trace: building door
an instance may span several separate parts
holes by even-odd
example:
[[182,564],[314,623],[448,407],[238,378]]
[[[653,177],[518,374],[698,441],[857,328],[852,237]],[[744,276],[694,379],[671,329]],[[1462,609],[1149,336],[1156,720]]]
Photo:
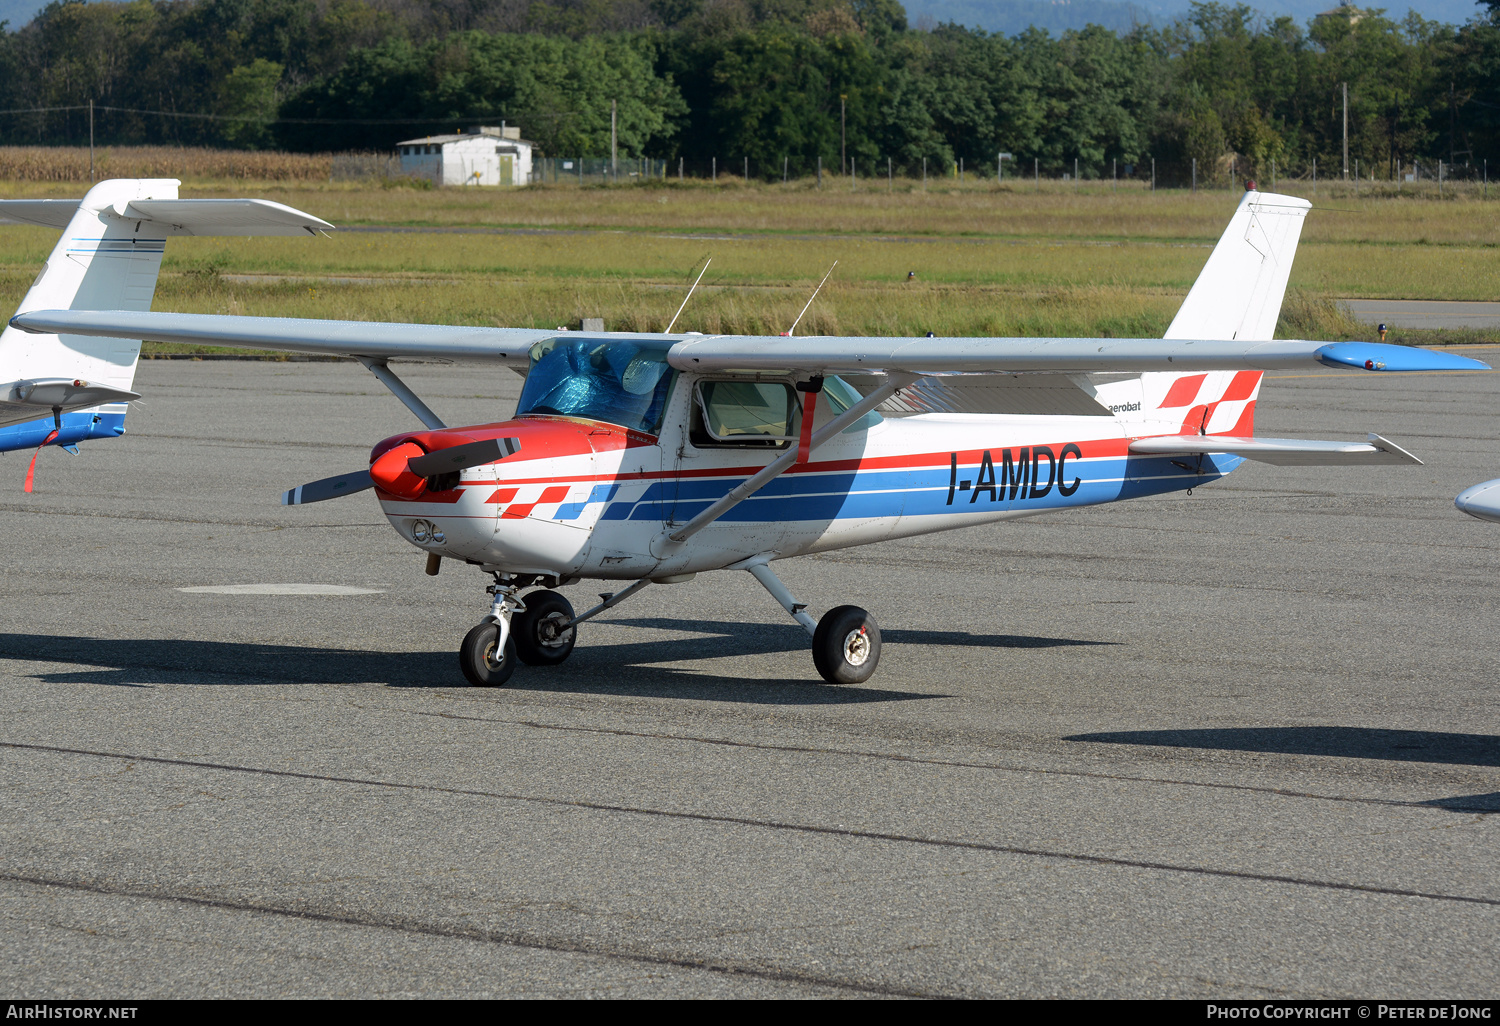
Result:
[[499,166],[499,185],[504,186],[511,186],[515,184],[514,179],[515,154],[498,154]]

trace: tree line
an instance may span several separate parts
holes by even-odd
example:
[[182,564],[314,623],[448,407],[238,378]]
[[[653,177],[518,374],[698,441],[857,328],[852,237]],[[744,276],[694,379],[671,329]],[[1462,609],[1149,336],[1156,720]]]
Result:
[[948,174],[961,160],[968,172],[993,176],[998,152],[1013,154],[1016,173],[1144,176],[1152,162],[1164,183],[1184,180],[1195,161],[1203,179],[1227,173],[1306,175],[1316,160],[1329,178],[1342,169],[1346,85],[1349,158],[1363,176],[1387,179],[1443,160],[1453,176],[1480,174],[1500,135],[1500,0],[1479,6],[1468,24],[1450,25],[1349,6],[1300,26],[1290,18],[1262,19],[1249,6],[1199,2],[1178,22],[1120,33],[1095,26],[1055,36],[1035,28],[1011,37],[950,25],[913,30],[897,0],[138,0],[90,3],[54,0],[30,23],[0,34],[0,144],[76,144],[87,141],[90,102],[99,143],[172,143],[307,151],[388,150],[400,139],[507,120],[550,156],[608,156],[614,102],[618,153],[740,168],[769,178],[837,168],[845,155],[862,167]]

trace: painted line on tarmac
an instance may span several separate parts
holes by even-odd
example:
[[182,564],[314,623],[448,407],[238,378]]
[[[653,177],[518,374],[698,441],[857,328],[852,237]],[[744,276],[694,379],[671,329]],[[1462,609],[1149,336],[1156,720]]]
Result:
[[992,763],[934,759],[865,750],[822,748],[626,730],[622,729],[551,724],[542,722],[401,709],[395,710],[409,715],[530,727],[537,729],[610,735],[802,754],[830,755],[944,767],[988,770],[1011,773],[1096,779],[1247,792],[1274,796],[1445,812],[1461,811],[1487,815],[1500,813],[1496,808],[1467,807],[1447,805],[1436,806],[1428,802],[1313,793],[1261,786],[1104,773],[1091,771],[1054,769]]
[[1345,892],[1500,907],[1500,899],[1236,870],[1230,870],[990,843],[749,818],[479,790],[284,770],[0,741],[0,748],[110,759],[276,777],[485,798],[547,806],[707,823],[718,823],[806,834],[836,836],[932,847],[1057,860],[1076,863],[1279,884]]
[[870,982],[857,982],[785,969],[764,968],[753,964],[616,948],[567,939],[440,926],[397,917],[366,917],[268,905],[252,902],[107,885],[91,881],[57,879],[0,872],[0,881],[78,891],[105,896],[179,903],[221,910],[246,912],[335,925],[380,929],[402,933],[633,962],[882,996],[918,998],[943,998],[949,995]]

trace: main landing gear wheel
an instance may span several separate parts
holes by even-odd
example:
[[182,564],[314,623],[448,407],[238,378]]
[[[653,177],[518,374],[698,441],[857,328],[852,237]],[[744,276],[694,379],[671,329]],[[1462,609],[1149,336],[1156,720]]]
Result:
[[576,639],[576,628],[563,626],[571,621],[575,614],[570,602],[563,596],[553,591],[532,592],[524,598],[525,611],[514,614],[511,623],[511,633],[516,653],[521,661],[529,665],[556,665],[562,663],[572,652]]
[[820,620],[813,638],[812,650],[815,665],[820,675],[831,684],[862,684],[873,675],[880,657],[881,637],[878,627],[868,611],[856,606],[844,605],[830,610]]
[[500,627],[493,622],[487,620],[473,628],[465,637],[459,650],[459,661],[464,676],[474,686],[493,687],[505,685],[513,673],[517,662],[516,646],[513,633],[507,640],[503,653],[496,653]]

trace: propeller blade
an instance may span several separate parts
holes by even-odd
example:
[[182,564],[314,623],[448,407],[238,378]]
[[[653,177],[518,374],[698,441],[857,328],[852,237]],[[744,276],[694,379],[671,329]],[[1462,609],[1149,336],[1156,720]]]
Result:
[[408,468],[412,473],[425,478],[438,476],[498,461],[514,454],[522,448],[518,438],[499,438],[479,441],[442,449],[408,460]]
[[368,470],[361,471],[340,475],[311,482],[285,492],[282,497],[282,505],[296,505],[322,501],[359,492],[373,487],[374,483]]

